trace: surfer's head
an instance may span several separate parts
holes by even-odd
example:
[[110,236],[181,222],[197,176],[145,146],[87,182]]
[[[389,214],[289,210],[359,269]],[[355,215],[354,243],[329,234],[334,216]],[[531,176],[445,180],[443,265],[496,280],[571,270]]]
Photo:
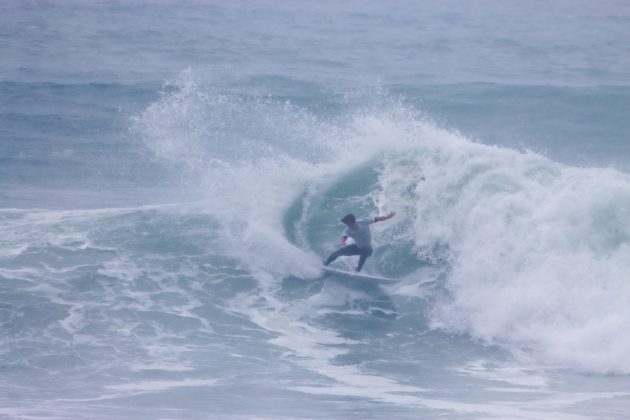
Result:
[[356,219],[354,215],[352,214],[346,214],[340,221],[349,226],[355,225],[354,224],[356,223]]

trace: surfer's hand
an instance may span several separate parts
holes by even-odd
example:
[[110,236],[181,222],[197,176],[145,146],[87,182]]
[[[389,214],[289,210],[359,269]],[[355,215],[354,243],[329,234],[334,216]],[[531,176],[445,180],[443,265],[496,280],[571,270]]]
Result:
[[396,212],[391,212],[387,215],[387,219],[390,219],[395,216]]

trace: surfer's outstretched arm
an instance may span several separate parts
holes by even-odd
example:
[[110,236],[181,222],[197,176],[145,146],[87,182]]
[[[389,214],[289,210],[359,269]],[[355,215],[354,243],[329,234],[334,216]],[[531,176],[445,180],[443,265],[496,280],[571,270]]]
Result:
[[378,222],[390,219],[396,214],[395,212],[391,212],[384,216],[378,216],[374,218],[374,222]]

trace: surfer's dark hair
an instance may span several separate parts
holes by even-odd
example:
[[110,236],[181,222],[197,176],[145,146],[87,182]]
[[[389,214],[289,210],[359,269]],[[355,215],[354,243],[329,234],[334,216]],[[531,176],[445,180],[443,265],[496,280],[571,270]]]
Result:
[[352,224],[356,222],[356,219],[354,215],[352,214],[346,214],[340,221],[346,224]]

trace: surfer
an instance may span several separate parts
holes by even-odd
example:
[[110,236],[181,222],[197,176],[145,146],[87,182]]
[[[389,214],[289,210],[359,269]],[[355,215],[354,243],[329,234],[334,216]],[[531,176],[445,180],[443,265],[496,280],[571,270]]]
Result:
[[[355,271],[360,272],[367,258],[372,255],[373,251],[371,244],[371,234],[369,225],[378,222],[390,219],[395,215],[395,212],[391,212],[384,216],[379,216],[372,218],[368,218],[357,220],[353,214],[348,214],[340,220],[348,226],[344,231],[341,240],[343,247],[332,253],[324,263],[326,267],[340,256],[348,256],[359,255],[360,259]],[[346,242],[349,237],[355,240],[353,244],[346,245]]]

